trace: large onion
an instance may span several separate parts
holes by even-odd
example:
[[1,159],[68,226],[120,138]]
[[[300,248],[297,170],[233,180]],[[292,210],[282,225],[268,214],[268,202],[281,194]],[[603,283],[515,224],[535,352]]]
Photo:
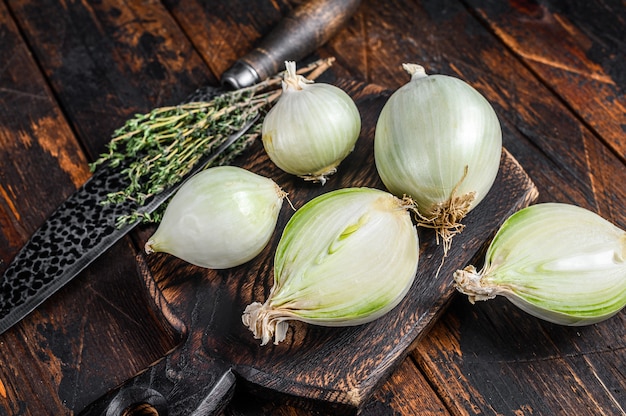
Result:
[[478,272],[473,265],[457,271],[454,276],[458,290],[468,295],[470,301],[491,299],[498,295],[504,296],[521,309],[541,319],[559,324],[576,326],[593,324],[607,319],[616,314],[626,306],[626,232],[593,212],[578,206],[561,203],[542,203],[520,210],[507,219],[495,236],[487,251],[483,268]]
[[333,174],[341,162],[351,153],[359,136],[361,125],[360,115],[355,103],[347,93],[335,86],[323,83],[314,83],[297,74],[294,62],[286,62],[287,71],[284,78],[282,96],[266,116],[262,126],[262,142],[269,157],[282,171],[310,180],[324,183],[329,175]]
[[222,269],[241,265],[258,255],[267,244],[275,228],[285,193],[270,179],[238,167],[224,166],[208,169],[192,177],[181,187],[169,203],[158,228],[145,245],[146,252],[166,252],[192,264],[207,268]]
[[405,64],[404,68],[411,74],[411,80],[393,94],[383,108],[376,126],[375,139],[375,163],[380,176],[386,187],[397,196],[407,195],[416,201],[422,224],[435,228],[448,247],[453,236],[462,230],[460,222],[486,195],[494,183],[499,167],[502,149],[502,137],[500,125],[494,109],[484,97],[467,83],[454,77],[442,75],[426,75],[422,66]]
[[273,337],[276,344],[285,338],[289,320],[297,320],[323,326],[346,326],[362,324],[374,320],[393,309],[405,297],[415,277],[419,258],[419,239],[409,212],[413,207],[413,201],[399,199],[387,192],[369,188],[344,188],[324,194],[310,201],[297,211],[287,224],[277,248],[274,263],[274,284],[265,303],[254,302],[247,306],[242,317],[243,322],[264,345]]

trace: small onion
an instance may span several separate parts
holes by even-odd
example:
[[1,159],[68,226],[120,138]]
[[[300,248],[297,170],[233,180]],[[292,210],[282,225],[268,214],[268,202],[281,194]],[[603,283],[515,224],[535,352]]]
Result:
[[462,80],[446,75],[426,75],[421,65],[405,64],[404,69],[411,74],[411,80],[392,94],[382,110],[375,130],[375,161],[378,172],[388,190],[398,196],[408,195],[415,200],[421,217],[420,223],[436,229],[448,248],[453,236],[464,229],[460,222],[486,195],[494,183],[499,167],[502,150],[502,136],[500,124],[493,108],[481,94]]
[[314,83],[297,74],[294,62],[286,62],[286,72],[282,83],[283,93],[278,101],[265,117],[262,127],[262,141],[266,152],[271,160],[283,171],[310,180],[325,183],[327,177],[336,171],[338,165],[351,153],[360,134],[361,124],[360,114],[354,102],[349,95],[339,88],[325,83]]
[[210,168],[195,175],[182,185],[169,203],[159,227],[144,246],[147,253],[158,252],[168,253],[194,265],[214,269],[222,269],[238,266],[250,260],[260,253],[267,244],[274,231],[285,194],[274,181],[241,168],[230,166]]
[[286,226],[276,251],[274,263],[274,284],[265,303],[254,302],[247,306],[242,317],[243,322],[265,346],[273,336],[275,345],[285,338],[288,326],[286,320],[296,320],[323,326],[352,326],[372,321],[393,309],[407,293],[415,277],[419,258],[419,244],[417,232],[408,211],[414,206],[412,201],[399,199],[387,192],[368,188],[344,188],[324,194],[308,202],[295,213]]
[[470,302],[491,299],[498,295],[504,296],[516,306],[538,318],[558,324],[577,326],[597,323],[614,315],[626,306],[626,233],[597,214],[581,207],[560,203],[544,203],[522,209],[507,219],[497,233],[488,249],[483,268],[479,273],[473,265],[456,272],[454,276],[458,291],[468,295]]

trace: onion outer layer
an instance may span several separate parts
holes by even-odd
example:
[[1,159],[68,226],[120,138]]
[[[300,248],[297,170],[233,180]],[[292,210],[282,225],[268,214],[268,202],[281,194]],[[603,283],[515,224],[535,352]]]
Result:
[[267,244],[274,231],[285,194],[273,180],[238,167],[230,166],[221,166],[207,169],[195,175],[182,185],[169,203],[159,226],[145,245],[146,253],[165,252],[198,266],[214,269],[223,269],[238,266],[250,260],[260,253]]
[[382,109],[375,130],[375,162],[379,175],[389,191],[399,197],[407,195],[414,199],[421,216],[419,224],[435,228],[448,247],[452,237],[464,228],[460,222],[486,195],[494,183],[499,168],[502,150],[502,132],[496,113],[490,104],[478,91],[462,80],[446,75],[426,75],[422,66],[406,63],[404,67],[411,75],[411,80],[394,92]]
[[626,233],[594,212],[572,205],[560,203],[542,203],[520,210],[507,219],[497,233],[488,249],[483,269],[479,273],[473,265],[456,272],[454,276],[457,288],[461,292],[468,295],[471,302],[491,299],[498,295],[503,295],[519,308],[541,319],[558,324],[576,326],[592,324],[605,320],[619,312],[626,304]]
[[372,321],[393,309],[404,297],[415,278],[419,257],[419,245],[418,236],[409,211],[413,206],[412,201],[402,200],[384,191],[368,188],[344,188],[324,194],[311,200],[295,213],[286,226],[276,250],[274,264],[274,284],[265,303],[255,302],[247,306],[242,317],[243,322],[265,346],[273,336],[275,345],[285,338],[288,326],[286,320],[296,320],[323,326],[352,326]]
[[262,140],[265,150],[272,162],[285,172],[313,181],[318,181],[324,184],[328,176],[334,173],[341,162],[351,153],[360,134],[361,122],[359,111],[351,97],[341,89],[333,85],[322,83],[316,83],[296,74],[295,62],[286,62],[287,71],[283,83],[283,94],[264,118],[262,129]]

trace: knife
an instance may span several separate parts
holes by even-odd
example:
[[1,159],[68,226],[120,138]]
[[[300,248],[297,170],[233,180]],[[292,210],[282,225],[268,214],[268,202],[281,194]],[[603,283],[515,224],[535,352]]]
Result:
[[[143,213],[152,213],[181,186],[185,179],[196,173],[214,160],[253,124],[254,120],[245,125],[243,129],[233,134],[211,154],[204,157],[185,178],[147,201],[143,205],[130,201],[113,204],[103,204],[109,194],[127,188],[129,179],[123,172],[125,166],[100,166],[88,181],[59,206],[38,230],[31,237],[4,272],[0,286],[0,335],[22,319],[67,283],[138,224],[139,220],[120,226],[116,225],[117,218],[134,212]],[[354,13],[360,4],[360,0],[310,0],[297,8],[282,20],[256,48],[238,61],[222,75],[220,88],[210,86],[200,90],[187,101],[193,101],[199,97],[205,99],[228,89],[239,88],[252,85],[277,73],[286,60],[298,60],[308,55],[332,37]]]

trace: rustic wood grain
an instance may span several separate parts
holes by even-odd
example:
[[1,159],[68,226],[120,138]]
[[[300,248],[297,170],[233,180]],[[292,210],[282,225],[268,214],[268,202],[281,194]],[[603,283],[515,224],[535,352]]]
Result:
[[625,78],[623,68],[626,55],[624,32],[626,25],[626,9],[622,1],[582,2],[549,1],[545,2],[517,1],[506,3],[495,1],[478,1],[468,0],[469,4],[487,25],[510,50],[524,62],[543,83],[549,85],[583,123],[606,142],[622,160],[626,160],[626,144],[624,137],[626,122],[626,99],[624,95]]
[[87,150],[90,160],[94,160],[108,142],[113,131],[134,114],[148,111],[154,107],[178,103],[200,86],[217,83],[216,78],[209,72],[196,51],[165,7],[157,1],[142,2],[138,1],[72,2],[7,0],[13,12],[59,100]]
[[[0,77],[0,249],[1,269],[50,211],[89,174],[85,163],[101,151],[113,129],[135,112],[166,103],[177,103],[200,85],[213,82],[240,54],[248,50],[300,1],[194,1],[68,2],[3,0],[0,4],[0,48],[3,56]],[[478,88],[493,103],[503,123],[506,146],[538,186],[541,200],[572,202],[592,209],[626,229],[623,134],[624,98],[623,5],[617,0],[572,3],[564,0],[485,2],[450,0],[388,1],[365,0],[350,25],[317,54],[338,57],[330,77],[359,80],[392,89],[407,81],[399,66],[403,61],[423,62],[429,71],[459,75]],[[471,306],[460,296],[454,296],[448,311],[365,407],[364,415],[436,414],[441,404],[452,414],[624,414],[626,407],[626,337],[623,312],[610,321],[577,331],[545,324],[514,309],[503,299]],[[84,403],[135,373],[178,343],[173,332],[156,317],[145,315],[149,302],[140,298],[132,256],[118,265],[104,261],[79,277],[12,331],[0,336],[0,415],[72,414]],[[313,415],[316,409],[303,410],[268,398],[256,398],[259,407],[241,406],[250,396],[239,390],[226,414]],[[126,242],[109,256],[117,261],[134,250]]]
[[[417,368],[412,359],[407,358],[391,376],[388,382],[384,383],[371,400],[364,405],[358,416],[405,415],[442,416],[450,415],[445,405],[432,391],[429,382]],[[226,412],[230,416],[261,416],[265,415],[282,416],[291,416],[315,414],[321,414],[318,412],[286,405],[282,402],[270,402],[248,392],[244,389],[239,389],[235,395],[236,400],[231,403]]]
[[237,60],[254,48],[263,37],[268,34],[279,21],[297,7],[302,1],[296,3],[283,0],[270,2],[258,2],[252,8],[248,1],[242,0],[223,2],[212,2],[165,0],[164,3],[179,23],[182,29],[192,41],[200,55],[214,74],[220,75]]
[[419,345],[413,355],[453,413],[465,413],[469,408],[471,413],[501,414],[535,414],[618,415],[624,413],[624,395],[625,383],[623,361],[623,339],[619,335],[626,323],[622,314],[600,325],[579,328],[558,326],[530,318],[499,297],[490,304],[471,305],[467,302],[458,302]]
[[[89,176],[85,158],[68,124],[58,106],[52,93],[47,86],[19,33],[18,29],[4,4],[0,2],[0,23],[3,35],[0,39],[0,48],[3,52],[3,67],[0,73],[0,100],[2,107],[0,114],[0,145],[4,151],[0,155],[0,165],[2,172],[0,186],[0,223],[2,227],[0,259],[2,270],[41,222],[78,186],[84,182]],[[50,187],[50,181],[55,183],[55,187]],[[30,169],[22,168],[30,165]]]

